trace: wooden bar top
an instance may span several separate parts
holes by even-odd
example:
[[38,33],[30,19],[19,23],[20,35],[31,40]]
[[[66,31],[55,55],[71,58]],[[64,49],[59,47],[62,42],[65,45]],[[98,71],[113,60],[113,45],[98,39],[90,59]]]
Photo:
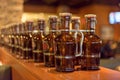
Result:
[[44,64],[43,63],[39,64],[41,65],[36,67],[33,62],[28,62],[21,60],[17,59],[7,51],[5,50],[7,49],[1,48],[0,49],[0,62],[1,60],[3,64],[7,64],[12,66],[12,74],[13,80],[120,80],[120,72],[109,69],[102,67],[100,67],[100,70],[94,71],[81,71],[83,70],[71,72],[70,73],[58,72],[55,71],[55,68],[50,68],[44,67]]

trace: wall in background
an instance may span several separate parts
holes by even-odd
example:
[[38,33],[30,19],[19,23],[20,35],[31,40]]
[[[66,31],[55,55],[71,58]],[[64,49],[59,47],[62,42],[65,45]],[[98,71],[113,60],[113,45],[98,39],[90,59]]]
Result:
[[0,27],[3,26],[7,25],[8,24],[19,22],[21,21],[21,18],[23,10],[23,0],[0,0]]

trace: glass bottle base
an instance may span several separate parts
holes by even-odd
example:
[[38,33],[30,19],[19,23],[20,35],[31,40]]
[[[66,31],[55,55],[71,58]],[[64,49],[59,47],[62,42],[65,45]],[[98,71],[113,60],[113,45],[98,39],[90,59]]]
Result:
[[72,68],[66,68],[64,69],[56,69],[56,71],[61,72],[73,72],[75,70]]
[[100,68],[98,67],[93,67],[95,66],[91,67],[82,67],[79,69],[84,70],[100,70]]

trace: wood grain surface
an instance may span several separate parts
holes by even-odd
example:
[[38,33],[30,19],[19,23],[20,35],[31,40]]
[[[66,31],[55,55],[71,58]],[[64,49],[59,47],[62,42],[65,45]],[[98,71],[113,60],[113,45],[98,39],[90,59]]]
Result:
[[14,55],[11,55],[6,49],[2,48],[0,48],[0,60],[3,64],[7,64],[12,66],[12,74],[13,80],[120,80],[120,72],[109,69],[102,67],[100,67],[100,70],[96,71],[85,71],[79,70],[81,71],[76,71],[69,73],[57,72],[56,73],[55,68],[50,68],[44,67],[44,65],[42,62],[39,66],[35,66],[33,62],[29,62],[22,60],[20,60],[14,57]]

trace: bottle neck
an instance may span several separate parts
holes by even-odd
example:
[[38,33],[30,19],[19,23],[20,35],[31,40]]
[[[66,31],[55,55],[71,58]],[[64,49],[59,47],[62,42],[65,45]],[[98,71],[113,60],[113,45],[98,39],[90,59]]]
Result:
[[38,26],[38,30],[41,31],[43,31],[45,26],[45,24],[39,24]]
[[74,32],[72,32],[74,35],[75,30],[81,30],[79,29],[80,27],[80,22],[72,22],[72,30],[74,30]]
[[49,31],[50,29],[50,33],[56,33],[57,27],[57,23],[55,22],[50,22],[50,23],[49,27],[50,25]]
[[64,20],[66,21],[61,21],[61,32],[64,33],[69,33],[70,31],[70,20]]
[[44,29],[46,25],[45,26],[45,21],[43,20],[39,20],[38,23],[38,30],[40,34],[40,35],[44,35]]
[[87,32],[90,33],[94,34],[95,32],[96,22],[94,21],[87,21]]
[[32,30],[32,26],[28,26],[28,32],[31,32]]
[[29,21],[27,23],[26,21],[25,28],[25,33],[31,33],[33,29],[33,22]]

